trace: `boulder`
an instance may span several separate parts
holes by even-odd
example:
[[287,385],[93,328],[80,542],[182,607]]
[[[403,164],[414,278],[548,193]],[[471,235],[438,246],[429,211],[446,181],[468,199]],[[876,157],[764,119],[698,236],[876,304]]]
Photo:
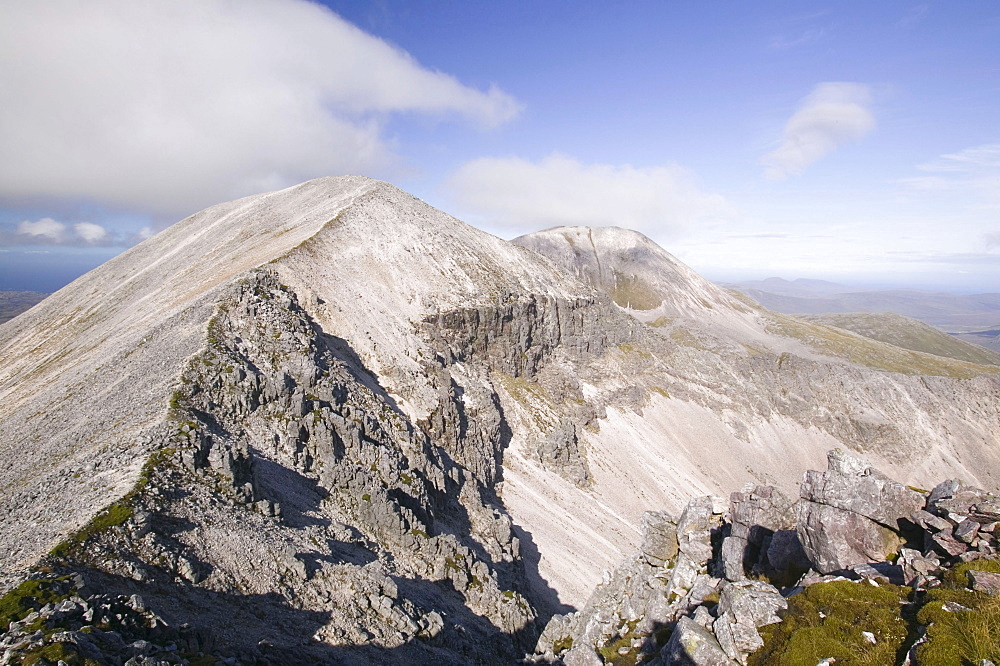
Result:
[[718,527],[721,520],[714,512],[713,499],[708,495],[690,500],[682,513],[677,525],[677,536],[679,550],[697,562],[707,562],[712,556],[711,536],[712,530]]
[[670,514],[664,511],[644,512],[642,519],[642,543],[640,549],[645,559],[651,566],[660,567],[669,565],[676,557],[679,549],[677,533],[677,523],[675,518]]
[[766,558],[771,571],[780,574],[791,572],[803,572],[809,568],[810,563],[795,529],[783,529],[775,532],[771,539],[766,551]]
[[923,495],[889,479],[862,460],[836,449],[828,453],[828,472],[807,471],[800,489],[800,495],[803,499],[858,514],[893,530],[899,530],[901,520],[909,520],[910,516],[923,509],[925,500]]
[[824,474],[813,470],[806,473],[799,493],[797,534],[810,561],[820,573],[828,573],[866,562],[883,561],[901,545],[899,531],[912,523],[910,517],[924,509],[923,495],[889,479],[861,459],[836,449],[828,453],[828,469]]
[[728,657],[716,638],[710,631],[689,617],[682,617],[677,623],[669,641],[661,650],[659,659],[654,662],[664,666],[675,664],[684,664],[688,666],[736,666],[737,662]]
[[728,536],[723,541],[720,554],[722,565],[722,572],[725,578],[730,581],[737,581],[745,578],[745,562],[748,558],[749,552],[749,541],[743,538],[734,536]]
[[895,532],[859,514],[826,505],[802,500],[798,506],[798,520],[797,533],[802,546],[814,568],[819,572],[825,574],[849,568],[853,565],[876,561],[884,561],[890,553],[897,551],[901,541]]
[[718,617],[713,626],[717,640],[727,656],[741,664],[746,664],[746,657],[764,644],[757,630],[758,627],[776,623],[782,621],[776,612],[787,608],[787,602],[776,588],[762,581],[745,580],[725,585],[720,595],[720,600],[716,610]]
[[967,574],[969,582],[969,587],[976,591],[982,592],[994,596],[1000,594],[1000,574],[983,571],[973,570],[969,570]]
[[769,486],[756,486],[749,490],[731,494],[730,512],[731,522],[730,535],[724,540],[721,553],[723,573],[728,580],[735,581],[744,578],[747,572],[767,570],[767,549],[774,532],[795,526],[795,514],[792,502],[778,490]]
[[730,513],[732,525],[732,535],[743,538],[759,547],[765,538],[778,530],[793,527],[795,523],[795,514],[792,502],[777,489],[770,486],[756,486],[749,492],[738,492],[731,495]]

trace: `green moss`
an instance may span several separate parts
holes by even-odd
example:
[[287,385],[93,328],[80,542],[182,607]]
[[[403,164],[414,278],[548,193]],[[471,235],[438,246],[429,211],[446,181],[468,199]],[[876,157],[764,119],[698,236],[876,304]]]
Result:
[[[639,649],[632,648],[632,641],[637,638],[642,638],[633,631],[639,621],[631,621],[627,623],[628,628],[624,635],[618,637],[613,641],[597,649],[605,663],[613,664],[616,666],[633,666],[637,664],[641,653]],[[628,648],[628,651],[623,654],[618,652],[623,648]]]
[[553,652],[558,655],[573,648],[573,638],[570,636],[566,636],[553,643]]
[[[897,663],[900,653],[905,652],[912,625],[906,612],[909,588],[887,585],[876,587],[863,583],[839,581],[812,585],[800,594],[789,599],[789,608],[782,613],[783,622],[760,629],[765,645],[750,657],[749,663],[760,666],[774,664],[782,666],[813,666],[823,659],[835,657],[839,666],[851,664],[876,666]],[[871,643],[862,635],[866,630],[875,636],[875,644]]]
[[366,502],[370,502],[371,500],[371,495],[368,493],[364,493],[361,498],[362,500]]
[[917,648],[917,656],[919,663],[933,666],[946,664],[977,665],[984,659],[1000,662],[1000,598],[967,589],[968,571],[977,570],[1000,574],[1000,561],[993,559],[982,559],[957,565],[944,576],[945,587],[927,591],[924,604],[917,616],[917,621],[927,627],[927,641]]
[[44,664],[54,664],[62,661],[72,666],[88,666],[99,663],[92,660],[83,658],[71,643],[55,642],[31,651],[24,656],[21,662],[23,666],[32,666]]
[[0,598],[0,627],[6,628],[11,621],[19,621],[34,611],[49,603],[58,603],[68,598],[71,594],[56,591],[60,588],[71,589],[68,583],[69,577],[61,577],[54,579],[33,579],[24,581],[17,587],[9,591]]
[[91,521],[78,531],[52,549],[50,555],[58,559],[66,559],[75,553],[90,539],[110,529],[124,524],[133,514],[133,508],[124,500],[108,507],[95,516]]
[[420,537],[425,539],[429,537],[426,531],[419,529],[412,529],[410,532],[412,535]]
[[994,559],[979,559],[968,562],[956,564],[945,576],[945,580],[952,585],[960,587],[966,587],[969,583],[968,576],[968,572],[973,571],[983,571],[993,573],[1000,574],[1000,560]]

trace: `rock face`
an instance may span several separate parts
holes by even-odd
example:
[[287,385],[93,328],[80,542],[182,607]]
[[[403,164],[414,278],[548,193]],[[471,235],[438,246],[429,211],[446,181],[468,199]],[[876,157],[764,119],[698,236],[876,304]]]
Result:
[[[989,368],[947,361],[914,370],[885,364],[896,352],[854,339],[837,348],[823,328],[775,316],[708,283],[643,236],[622,230],[564,230],[510,243],[478,231],[384,183],[347,176],[319,180],[207,209],[123,254],[0,327],[0,579],[7,590],[49,569],[67,576],[82,574],[97,595],[116,600],[137,594],[166,627],[209,632],[214,655],[239,661],[366,662],[506,663],[537,645],[579,636],[572,659],[587,660],[629,634],[647,636],[701,608],[698,626],[710,628],[703,601],[723,592],[722,565],[730,580],[796,569],[804,557],[783,498],[832,445],[865,452],[907,481],[959,476],[986,487],[997,469],[1000,384]],[[994,499],[958,485],[941,488],[921,515],[939,557],[989,548],[999,510]],[[880,476],[844,471],[870,494],[868,504],[837,505],[835,478],[815,483],[808,501],[895,533],[891,513],[879,513]],[[743,486],[728,505],[715,495]],[[922,549],[910,569],[928,569]],[[602,593],[590,596],[607,570]],[[731,625],[743,637],[746,621]]]

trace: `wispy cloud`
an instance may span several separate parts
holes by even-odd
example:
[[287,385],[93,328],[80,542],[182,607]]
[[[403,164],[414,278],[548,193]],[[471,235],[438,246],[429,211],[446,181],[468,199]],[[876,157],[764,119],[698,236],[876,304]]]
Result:
[[457,206],[468,213],[470,220],[498,230],[527,232],[558,225],[620,226],[641,231],[652,236],[669,237],[687,225],[696,225],[721,219],[731,215],[732,211],[722,196],[705,192],[699,188],[690,172],[677,165],[637,168],[627,165],[585,164],[563,155],[552,155],[537,162],[516,158],[483,158],[466,163],[450,178],[446,186],[454,197]]
[[1000,142],[967,148],[956,153],[945,154],[934,160],[917,166],[918,170],[931,175],[901,179],[897,181],[912,190],[933,193],[960,193],[969,195],[968,201],[975,207],[991,209],[1000,207]]
[[909,29],[921,22],[928,13],[930,6],[928,3],[921,3],[913,7],[900,19],[893,26],[898,29]]
[[792,36],[783,35],[773,38],[770,44],[770,48],[777,50],[789,49],[818,41],[825,35],[826,29],[821,27],[807,29]]
[[762,157],[766,178],[773,180],[781,180],[801,172],[845,143],[859,139],[869,133],[875,127],[875,119],[869,108],[870,102],[869,88],[863,84],[842,82],[829,82],[818,84],[787,122],[780,147]]
[[830,25],[829,20],[830,10],[822,10],[815,12],[787,17],[781,22],[780,33],[772,37],[768,46],[774,50],[785,50],[817,42],[824,38],[828,33]]
[[184,213],[232,197],[295,183],[315,176],[343,173],[383,173],[398,161],[384,130],[394,113],[422,114],[444,119],[460,118],[487,128],[509,121],[522,108],[514,98],[494,86],[483,89],[470,88],[448,74],[422,67],[411,55],[355,27],[319,4],[302,0],[202,0],[196,3],[52,0],[4,3],[0,23],[0,153],[0,198],[47,197],[82,198],[139,211],[169,214]]

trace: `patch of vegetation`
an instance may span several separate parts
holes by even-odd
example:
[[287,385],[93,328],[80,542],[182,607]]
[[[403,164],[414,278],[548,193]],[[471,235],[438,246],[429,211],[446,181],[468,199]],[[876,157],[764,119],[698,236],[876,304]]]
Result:
[[907,350],[851,333],[831,326],[810,322],[794,317],[777,313],[769,313],[771,332],[801,340],[821,353],[845,359],[853,363],[891,372],[910,375],[931,375],[967,379],[985,374],[1000,373],[1000,367],[981,365],[915,351]]
[[133,506],[135,499],[149,484],[156,469],[169,462],[175,452],[174,448],[166,447],[152,453],[143,465],[135,485],[122,499],[104,509],[82,528],[52,549],[49,555],[57,559],[64,560],[77,553],[87,541],[113,528],[125,524],[134,514]]
[[[628,629],[624,635],[620,636],[613,641],[597,649],[605,663],[612,664],[615,666],[635,666],[642,655],[639,649],[632,647],[632,641],[638,638],[645,638],[635,633],[635,628],[639,621],[627,621]],[[618,651],[626,647],[628,651],[623,654]]]
[[54,642],[29,652],[23,657],[21,662],[22,666],[39,666],[64,662],[70,666],[98,666],[99,662],[82,657],[74,645],[70,643],[60,642]]
[[635,275],[626,276],[616,271],[614,278],[614,286],[609,290],[609,294],[617,305],[634,310],[651,310],[660,306],[662,299],[654,289]]
[[[899,662],[901,653],[905,653],[912,630],[912,606],[908,606],[909,588],[885,584],[878,587],[863,583],[837,581],[809,586],[804,592],[788,599],[789,608],[781,613],[783,622],[760,628],[764,644],[747,662],[752,665],[814,666],[822,660],[834,657],[838,666],[849,665],[880,666]],[[875,640],[873,644],[862,632],[869,632]]]
[[572,636],[566,636],[561,638],[553,643],[553,652],[558,655],[573,648],[573,640]]
[[82,528],[51,550],[50,555],[58,559],[66,559],[76,552],[90,539],[110,529],[124,524],[133,514],[133,509],[123,500],[108,507],[98,514]]
[[59,590],[72,590],[68,577],[60,577],[53,579],[30,579],[23,582],[17,587],[9,591],[0,598],[0,625],[5,631],[11,622],[23,620],[26,616],[50,603],[56,604],[70,597],[71,592]]
[[697,349],[702,349],[703,347],[697,338],[687,329],[682,327],[678,327],[670,331],[669,337],[674,342],[681,346]]
[[627,354],[632,354],[637,355],[644,358],[651,358],[654,356],[649,352],[641,350],[630,344],[626,343],[622,343],[618,345],[618,349],[623,352]]
[[918,646],[916,656],[920,664],[950,664],[976,666],[984,659],[1000,663],[1000,597],[994,597],[967,589],[968,572],[975,570],[1000,573],[1000,559],[983,559],[957,565],[946,574],[944,587],[927,591],[925,602],[917,616],[918,622],[927,626],[927,641]]

